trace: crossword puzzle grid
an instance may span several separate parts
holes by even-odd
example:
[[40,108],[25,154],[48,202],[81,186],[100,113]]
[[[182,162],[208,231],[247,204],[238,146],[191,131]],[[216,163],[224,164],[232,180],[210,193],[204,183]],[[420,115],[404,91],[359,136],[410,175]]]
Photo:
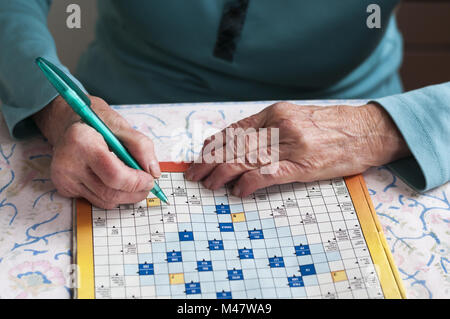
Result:
[[182,173],[163,173],[158,184],[168,196],[172,206],[161,205],[156,197],[133,205],[123,205],[108,211],[92,207],[95,286],[95,298],[212,298],[216,299],[245,298],[383,298],[381,287],[350,197],[343,179],[310,183],[296,183],[270,187],[243,199],[229,195],[227,189],[223,188],[213,192],[205,189],[197,183],[186,181]]

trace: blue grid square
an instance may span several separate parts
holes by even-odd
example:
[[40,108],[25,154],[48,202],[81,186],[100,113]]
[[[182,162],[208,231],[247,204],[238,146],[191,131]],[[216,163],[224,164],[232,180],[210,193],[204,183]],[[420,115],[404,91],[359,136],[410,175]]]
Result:
[[216,295],[217,299],[232,299],[232,295],[231,291],[220,291],[222,292],[217,292]]
[[212,262],[210,261],[203,260],[201,261],[197,261],[197,270],[200,272],[207,272],[212,271]]
[[316,273],[315,267],[314,264],[310,264],[308,265],[301,265],[299,266],[302,277],[310,275],[315,275]]

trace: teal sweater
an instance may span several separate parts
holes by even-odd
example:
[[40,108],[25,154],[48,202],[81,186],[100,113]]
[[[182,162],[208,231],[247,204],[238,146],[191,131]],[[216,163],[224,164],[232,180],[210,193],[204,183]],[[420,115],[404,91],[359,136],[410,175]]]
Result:
[[[398,72],[402,57],[402,40],[396,26],[393,12],[399,1],[393,0],[319,0],[311,1],[289,0],[280,1],[266,0],[172,0],[99,0],[99,15],[95,40],[82,57],[74,79],[91,94],[102,97],[111,104],[294,99],[370,99],[382,105],[392,117],[406,140],[413,156],[388,165],[410,185],[420,191],[427,190],[447,182],[450,178],[450,82],[403,94]],[[47,28],[46,20],[51,0],[0,0],[0,96],[3,114],[11,134],[14,138],[23,138],[34,133],[36,128],[29,116],[40,110],[56,96],[55,91],[34,64],[34,59],[39,56],[45,57],[64,69],[58,58],[54,42]],[[370,29],[366,25],[368,4],[377,3],[381,6],[381,28]],[[235,3],[241,10],[229,11],[230,3]]]

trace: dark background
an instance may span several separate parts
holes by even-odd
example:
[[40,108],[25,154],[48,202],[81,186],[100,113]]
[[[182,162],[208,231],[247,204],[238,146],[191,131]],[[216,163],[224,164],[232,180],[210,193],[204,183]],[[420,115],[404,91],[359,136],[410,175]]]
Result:
[[[406,91],[429,85],[450,81],[450,0],[402,0],[397,14],[399,27],[404,37],[405,43],[405,51],[404,62],[401,73]],[[56,41],[60,58],[64,64],[68,66],[70,70],[74,71],[76,63],[80,54],[94,38],[95,19],[97,15],[96,6],[96,0],[59,0],[53,2],[49,18],[49,27]],[[78,3],[82,9],[82,28],[69,30],[65,24],[68,14],[64,11],[69,3]],[[332,1],[343,1],[341,0],[328,0]]]
[[403,34],[405,45],[404,61],[401,70],[401,74],[405,89],[407,91],[429,85],[450,81],[450,0],[404,0],[399,9],[397,15],[399,27]]

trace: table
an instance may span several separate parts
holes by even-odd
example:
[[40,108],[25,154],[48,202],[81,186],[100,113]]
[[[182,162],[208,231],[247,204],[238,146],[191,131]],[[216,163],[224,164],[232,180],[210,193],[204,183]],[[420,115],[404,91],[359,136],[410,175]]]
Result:
[[[59,196],[50,179],[49,169],[52,151],[48,143],[40,136],[21,141],[15,141],[10,137],[3,119],[0,114],[0,298],[70,298],[74,266],[72,262],[72,200]],[[384,167],[375,167],[363,174],[386,237],[404,284],[408,298],[450,298],[450,183],[422,194],[415,192]],[[205,138],[239,119],[250,115],[273,103],[267,102],[175,104],[157,105],[132,105],[112,106],[115,110],[122,114],[134,127],[153,139],[159,161],[192,161],[200,150]],[[294,101],[298,104],[330,105],[335,104],[362,105],[363,101]]]

